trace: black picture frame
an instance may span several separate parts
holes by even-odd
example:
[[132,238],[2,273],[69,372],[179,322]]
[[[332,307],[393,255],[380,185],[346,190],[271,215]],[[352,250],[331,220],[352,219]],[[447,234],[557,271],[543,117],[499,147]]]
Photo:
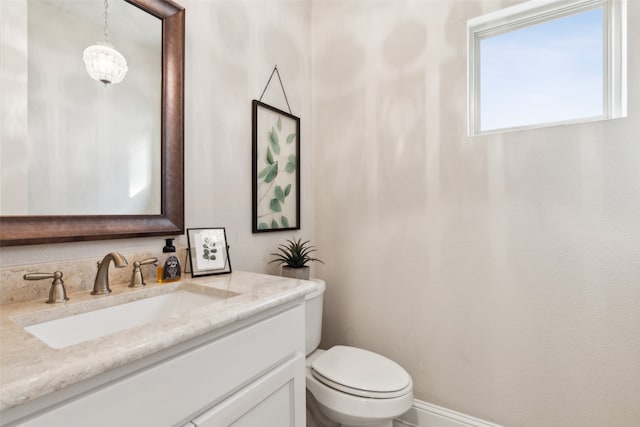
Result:
[[300,118],[257,100],[252,100],[252,233],[277,231],[300,230],[300,167]]
[[196,277],[229,273],[232,272],[225,227],[220,228],[191,228],[187,229],[189,260],[192,277]]

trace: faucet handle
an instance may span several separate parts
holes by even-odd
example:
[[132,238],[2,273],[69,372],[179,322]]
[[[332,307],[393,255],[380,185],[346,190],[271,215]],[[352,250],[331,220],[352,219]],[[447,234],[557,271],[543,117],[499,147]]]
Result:
[[50,290],[48,299],[45,303],[55,303],[68,301],[69,299],[67,296],[66,291],[63,280],[62,281],[63,274],[61,271],[57,271],[53,273],[30,273],[24,274],[23,278],[26,280],[32,280],[53,279]]
[[159,259],[154,257],[148,258],[141,261],[134,261],[134,269],[132,275],[131,281],[128,287],[139,287],[146,286],[146,282],[145,284],[144,281],[141,269],[142,265],[152,264],[157,265]]

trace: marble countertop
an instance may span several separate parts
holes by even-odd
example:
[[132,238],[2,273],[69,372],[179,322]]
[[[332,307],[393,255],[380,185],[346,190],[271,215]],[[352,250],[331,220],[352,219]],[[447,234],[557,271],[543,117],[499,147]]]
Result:
[[[69,294],[70,301],[62,304],[45,304],[43,300],[17,303],[0,306],[0,410],[5,410],[127,364],[151,355],[168,348],[303,296],[316,290],[317,286],[314,282],[246,272],[234,272],[226,275],[189,278],[167,284],[148,283],[144,288],[129,288],[125,286],[111,286],[113,293],[103,296],[93,296],[86,291]],[[22,328],[28,325],[83,312],[92,309],[101,308],[158,294],[193,283],[210,289],[214,292],[224,292],[238,294],[227,299],[211,303],[185,313],[61,349],[53,349]]]

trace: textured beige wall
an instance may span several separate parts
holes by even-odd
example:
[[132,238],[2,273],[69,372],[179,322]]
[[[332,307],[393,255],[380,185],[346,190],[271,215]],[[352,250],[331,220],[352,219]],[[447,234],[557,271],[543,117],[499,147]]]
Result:
[[[226,227],[233,269],[278,273],[276,264],[266,265],[277,244],[294,233],[264,233],[257,235],[251,234],[251,100],[260,96],[275,64],[279,67],[293,113],[301,118],[302,168],[302,230],[295,234],[314,240],[314,219],[311,156],[311,57],[310,48],[311,4],[307,1],[220,1],[176,0],[186,8],[185,121],[185,203],[186,227]],[[126,253],[161,251],[164,244],[162,237],[0,248],[0,267],[102,256],[113,249]],[[275,77],[262,100],[286,111],[286,103]],[[180,246],[187,246],[186,236],[180,236],[176,243]],[[3,136],[8,125],[3,123]]]
[[416,398],[508,426],[619,427],[640,426],[640,138],[640,48],[640,1],[629,0],[629,118],[618,120],[470,138],[465,132],[466,72],[465,20],[508,4],[483,1],[319,1],[313,2],[313,124],[317,242],[326,265],[317,270],[327,283],[323,345],[352,344],[386,354],[406,367],[414,379]]
[[[639,26],[630,25],[629,119],[469,139],[465,135],[465,19],[498,8],[498,3],[453,0],[395,1],[231,1],[177,0],[187,8],[186,163],[186,218],[188,227],[227,226],[234,269],[264,271],[274,244],[289,236],[281,232],[255,236],[250,233],[250,100],[259,96],[274,64],[279,65],[293,111],[302,117],[303,171],[303,236],[314,239],[326,264],[315,269],[328,283],[324,344],[349,343],[381,352],[401,362],[413,374],[417,398],[510,426],[634,426],[640,424],[640,148],[638,141],[640,102]],[[160,249],[164,242],[158,238],[1,248],[0,266],[100,256],[113,249],[126,253]],[[266,102],[285,107],[276,85],[265,94]],[[629,0],[630,22],[640,22],[640,1]]]

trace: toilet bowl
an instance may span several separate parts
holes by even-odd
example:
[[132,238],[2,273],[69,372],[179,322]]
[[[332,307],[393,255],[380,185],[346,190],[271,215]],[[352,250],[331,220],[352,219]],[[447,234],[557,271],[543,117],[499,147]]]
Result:
[[409,410],[413,402],[412,383],[411,377],[400,365],[381,355],[360,348],[345,346],[335,346],[327,350],[317,349],[320,340],[321,328],[323,294],[326,287],[323,280],[313,279],[321,287],[318,291],[307,296],[305,304],[307,341],[306,378],[308,412],[317,414],[313,423],[319,427],[352,426],[391,427],[393,418],[397,417]]

